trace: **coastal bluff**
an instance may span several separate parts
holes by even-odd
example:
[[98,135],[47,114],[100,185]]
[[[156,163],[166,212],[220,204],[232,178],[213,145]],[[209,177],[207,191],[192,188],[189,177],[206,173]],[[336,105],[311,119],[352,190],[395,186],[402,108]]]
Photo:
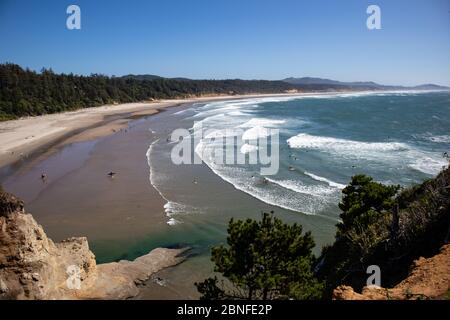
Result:
[[149,279],[156,272],[164,268],[183,262],[181,255],[186,249],[169,249],[159,248],[133,261],[123,261],[97,265],[94,254],[90,251],[87,239],[83,237],[67,239],[59,243],[55,243],[47,237],[42,227],[34,220],[33,216],[25,211],[23,202],[14,196],[5,192],[0,189],[0,299],[41,300],[64,299],[125,299],[135,297],[139,292],[138,285]]
[[442,246],[439,254],[429,258],[420,258],[413,263],[409,275],[403,281],[393,288],[388,289],[375,286],[368,286],[364,287],[361,293],[355,292],[352,287],[343,285],[335,289],[333,293],[333,299],[338,300],[405,300],[428,299],[448,299],[448,293],[450,289],[450,244]]

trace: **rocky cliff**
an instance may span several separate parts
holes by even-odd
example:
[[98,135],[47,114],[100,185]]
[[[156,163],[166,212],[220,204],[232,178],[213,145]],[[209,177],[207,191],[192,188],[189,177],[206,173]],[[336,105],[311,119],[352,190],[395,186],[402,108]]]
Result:
[[374,286],[364,287],[361,294],[354,291],[352,287],[346,286],[341,286],[335,289],[333,293],[333,299],[340,300],[386,300],[429,299],[446,299],[450,288],[450,245],[444,245],[439,254],[427,259],[421,258],[415,261],[411,268],[410,274],[403,281],[393,288],[389,289]]
[[0,299],[125,299],[137,295],[139,291],[137,285],[146,280],[154,273],[164,268],[180,263],[182,259],[179,255],[185,250],[165,249],[155,249],[148,254],[133,261],[122,261],[115,263],[101,264],[97,265],[94,254],[89,250],[87,238],[73,238],[57,243],[48,238],[43,229],[34,219],[31,214],[25,212],[23,202],[15,197],[0,190]]

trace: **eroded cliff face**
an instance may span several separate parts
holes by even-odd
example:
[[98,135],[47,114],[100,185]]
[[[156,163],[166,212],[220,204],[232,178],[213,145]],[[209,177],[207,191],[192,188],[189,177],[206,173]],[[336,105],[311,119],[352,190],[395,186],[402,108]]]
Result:
[[133,261],[122,261],[114,263],[96,265],[94,254],[90,251],[87,239],[82,237],[68,239],[59,243],[55,243],[47,237],[43,229],[34,219],[31,214],[25,212],[23,202],[15,197],[0,190],[0,299],[124,299],[132,297],[139,293],[138,284],[145,281],[154,273],[164,268],[180,263],[184,259],[179,256],[185,250],[171,249],[155,249],[148,254]]
[[410,274],[403,281],[393,288],[387,289],[374,286],[364,287],[361,294],[354,291],[352,287],[346,286],[341,286],[335,289],[333,293],[333,299],[340,300],[386,300],[429,299],[446,299],[448,291],[450,290],[450,245],[444,245],[439,254],[427,259],[423,258],[416,260],[411,268]]

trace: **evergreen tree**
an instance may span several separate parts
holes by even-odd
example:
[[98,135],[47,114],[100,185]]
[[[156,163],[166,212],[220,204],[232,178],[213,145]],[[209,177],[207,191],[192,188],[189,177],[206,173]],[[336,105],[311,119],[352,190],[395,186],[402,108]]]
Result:
[[245,221],[231,219],[228,230],[227,246],[219,246],[212,249],[212,260],[215,264],[215,271],[221,273],[225,279],[220,281],[217,277],[207,279],[203,282],[195,284],[204,299],[303,299],[319,299],[321,295],[322,285],[314,276],[312,266],[315,260],[312,251],[315,243],[309,231],[303,234],[302,226],[297,224],[289,225],[276,218],[272,214],[264,213],[261,222],[249,219]]
[[211,94],[227,94],[231,92],[240,94],[255,93],[282,93],[292,89],[293,85],[278,81],[205,80],[200,80],[153,78],[149,79],[144,76],[109,77],[98,74],[92,74],[88,76],[79,76],[72,74],[55,74],[53,70],[44,68],[38,73],[28,69],[24,70],[18,65],[8,63],[0,65],[0,120],[6,120],[23,116],[31,116],[97,106],[116,102],[121,103],[144,101],[159,99],[181,98]]

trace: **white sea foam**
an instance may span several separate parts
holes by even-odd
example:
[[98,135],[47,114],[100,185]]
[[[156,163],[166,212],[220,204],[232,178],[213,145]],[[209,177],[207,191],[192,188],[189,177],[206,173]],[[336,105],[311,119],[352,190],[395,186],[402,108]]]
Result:
[[317,181],[324,182],[326,183],[330,186],[335,188],[342,189],[346,187],[344,184],[341,184],[330,180],[324,177],[319,176],[305,171],[304,174],[308,176]]
[[228,113],[227,114],[227,115],[232,116],[242,116],[247,114],[241,111],[233,111]]
[[[289,193],[290,191],[285,188],[277,191],[276,189],[268,190],[267,186],[255,185],[255,181],[249,177],[246,176],[247,172],[229,168],[216,166],[210,162],[205,161],[205,162],[213,172],[224,180],[232,185],[238,190],[242,191],[259,200],[270,205],[297,212],[303,213],[307,215],[315,215],[322,211],[328,204],[328,202],[324,201],[324,197],[308,193],[305,188],[302,193],[297,192]],[[322,216],[329,219],[336,220],[327,216]]]
[[337,192],[335,188],[328,187],[320,185],[304,185],[301,181],[289,180],[277,180],[269,178],[265,178],[270,182],[278,185],[284,188],[295,192],[309,195],[313,195],[321,197],[330,195]]
[[413,161],[413,163],[409,164],[409,167],[422,172],[430,175],[434,175],[441,171],[448,163],[444,158],[435,159],[427,156],[424,156]]
[[336,96],[341,97],[351,97],[372,96],[414,96],[420,94],[425,94],[434,92],[438,92],[441,90],[387,90],[385,91],[365,91],[350,93],[342,93],[336,94]]
[[174,113],[172,114],[177,115],[183,114],[187,112],[191,112],[191,110],[187,108],[188,109],[184,109]]
[[[215,163],[213,158],[203,159],[203,150],[217,147],[212,140],[204,139],[196,146],[195,151],[214,173],[238,189],[268,204],[295,211],[311,214],[316,214],[331,204],[335,204],[344,185],[321,176],[308,172],[304,173],[315,181],[307,179],[308,184],[302,181],[271,178],[264,183],[253,177],[250,171],[236,167],[228,167]],[[412,92],[365,92],[357,93],[325,95],[315,94],[301,96],[280,98],[278,97],[216,102],[197,107],[195,115],[187,119],[200,120],[204,129],[217,129],[208,138],[222,137],[226,135],[227,130],[240,129],[248,129],[243,136],[243,140],[251,140],[269,136],[269,128],[288,128],[297,130],[303,124],[300,120],[294,123],[296,119],[286,118],[251,116],[257,113],[260,103],[316,98],[320,99],[349,98],[367,95],[393,95],[416,94]],[[370,160],[368,166],[373,163],[377,166],[396,166],[400,168],[412,168],[429,174],[433,174],[439,171],[442,163],[433,153],[423,151],[405,143],[397,142],[368,142],[313,135],[303,133],[286,140],[290,148],[311,149],[327,153],[338,160],[345,159],[357,159]],[[167,203],[166,214],[172,219],[171,215],[178,215],[180,211],[190,210]],[[256,147],[248,144],[242,146],[241,152],[245,154],[254,151]],[[446,136],[436,136],[435,142],[446,141]]]
[[242,115],[243,111],[247,113],[254,109],[258,108],[260,104],[272,102],[284,102],[296,100],[309,99],[313,98],[318,99],[348,98],[366,96],[388,96],[425,94],[431,92],[426,90],[394,90],[390,91],[365,91],[349,93],[328,93],[320,94],[314,93],[280,97],[279,96],[259,98],[254,98],[238,100],[231,100],[207,103],[203,105],[199,104],[199,106],[195,108],[196,114],[195,114],[187,119],[205,118],[218,112],[227,112],[231,115]]
[[188,205],[173,201],[167,201],[167,202],[164,206],[165,212],[168,217],[178,216],[195,213],[199,213],[202,211],[197,208]]
[[357,159],[372,160],[391,165],[401,166],[405,165],[409,167],[427,174],[433,175],[438,173],[447,162],[440,154],[421,150],[404,143],[396,142],[365,142],[335,138],[331,137],[317,136],[302,133],[287,140],[288,145],[292,148],[301,149],[311,149],[332,154],[335,157],[341,157],[347,159]]
[[209,123],[210,124],[219,123],[223,123],[225,115],[224,113],[220,113],[218,114],[212,115],[203,119],[200,121],[196,121],[193,126],[193,129],[196,129]]
[[[322,185],[303,185],[299,182],[287,180],[274,181],[269,189],[263,185],[258,185],[251,177],[249,172],[235,167],[226,167],[216,163],[210,152],[204,152],[216,147],[214,142],[207,139],[225,136],[225,129],[231,130],[240,128],[247,129],[242,136],[242,140],[253,140],[270,136],[271,132],[270,128],[293,126],[299,127],[305,122],[300,119],[282,119],[257,117],[253,118],[238,113],[242,111],[248,112],[248,108],[253,108],[262,102],[285,101],[295,99],[291,97],[282,99],[260,99],[238,103],[234,102],[232,108],[237,108],[229,113],[224,114],[225,108],[230,108],[223,103],[202,109],[200,117],[206,117],[202,121],[203,129],[215,128],[219,129],[204,138],[195,148],[195,153],[210,167],[213,172],[236,188],[268,204],[307,214],[316,214],[329,202],[322,199],[326,197],[330,197],[337,193],[337,189]],[[257,147],[249,144],[244,144],[240,151],[245,154],[257,150]]]
[[436,135],[438,136],[434,136],[428,137],[428,140],[437,143],[450,143],[450,135]]
[[170,200],[163,194],[158,186],[157,177],[155,174],[155,171],[152,166],[151,156],[154,146],[161,140],[157,139],[150,146],[146,153],[147,161],[150,171],[149,179],[152,186],[166,202],[164,206],[164,210],[167,217],[170,218],[167,222],[168,225],[173,226],[182,223],[181,221],[174,218],[173,216],[175,216],[192,213],[197,213],[201,211],[196,208],[189,206],[176,202]]
[[181,222],[173,218],[170,218],[167,222],[168,225],[173,226],[174,226],[181,223]]
[[422,140],[436,143],[449,144],[450,144],[450,135],[434,135],[430,132],[427,132],[423,134],[412,134],[412,137],[417,140]]
[[303,95],[301,96],[273,97],[257,98],[248,99],[223,101],[217,102],[208,103],[199,107],[195,108],[196,113],[193,116],[186,118],[194,120],[200,118],[207,118],[218,113],[225,113],[231,116],[240,116],[250,114],[253,112],[251,111],[258,108],[260,104],[264,103],[273,102],[283,102],[293,100],[301,99],[310,97],[312,96]]
[[386,152],[406,150],[409,148],[406,144],[395,142],[365,142],[321,136],[314,136],[306,133],[302,133],[287,140],[288,145],[292,148],[305,149],[314,149],[344,152],[351,152],[356,154],[360,152]]
[[260,138],[265,138],[270,136],[271,134],[271,130],[261,126],[256,126],[248,130],[246,130],[242,136],[242,140],[256,140]]
[[239,126],[240,127],[244,128],[263,127],[277,127],[286,123],[286,120],[280,120],[265,118],[252,118],[252,119]]
[[[336,189],[332,190],[327,187],[319,187],[317,188],[305,186],[302,189],[298,186],[289,185],[286,181],[275,183],[267,189],[267,185],[257,182],[259,179],[253,177],[251,173],[241,168],[225,166],[216,164],[213,159],[204,157],[203,150],[208,147],[201,142],[196,147],[195,151],[202,159],[207,166],[218,176],[235,187],[236,189],[244,192],[261,201],[274,206],[289,210],[303,213],[309,215],[314,215],[319,213],[323,208],[329,204],[329,201],[324,201],[324,197],[328,197],[332,196],[332,191],[336,191]],[[327,216],[323,216],[328,219],[337,220]]]
[[187,211],[187,206],[184,205],[176,202],[170,201],[168,201],[164,206],[165,212],[168,217],[172,217],[174,215],[181,214],[185,214]]

